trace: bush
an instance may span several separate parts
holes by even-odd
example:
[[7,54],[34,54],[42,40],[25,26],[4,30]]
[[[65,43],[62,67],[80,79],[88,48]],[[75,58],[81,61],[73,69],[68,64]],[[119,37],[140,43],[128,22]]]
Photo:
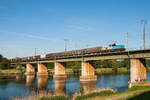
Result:
[[54,63],[47,63],[47,68],[50,69],[54,69]]
[[67,96],[53,96],[51,97],[44,97],[39,100],[69,100],[71,99]]
[[114,92],[110,91],[103,91],[101,92],[96,92],[84,95],[78,96],[74,99],[77,100],[82,100],[93,97],[98,96],[108,96],[114,94]]

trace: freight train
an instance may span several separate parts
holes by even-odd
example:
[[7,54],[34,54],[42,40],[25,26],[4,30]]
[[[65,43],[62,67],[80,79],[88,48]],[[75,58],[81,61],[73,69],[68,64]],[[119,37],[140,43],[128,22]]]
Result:
[[112,52],[116,52],[125,51],[125,46],[123,45],[110,44],[112,45],[108,45],[107,47],[96,47],[83,49],[77,50],[67,51],[65,52],[51,53],[43,55],[39,55],[27,57],[19,58],[10,59],[10,62],[15,62],[19,61],[22,62],[31,61],[44,60],[48,60],[46,59],[52,60],[56,58],[59,58],[71,56],[73,57],[75,56],[90,55],[98,53],[103,53]]

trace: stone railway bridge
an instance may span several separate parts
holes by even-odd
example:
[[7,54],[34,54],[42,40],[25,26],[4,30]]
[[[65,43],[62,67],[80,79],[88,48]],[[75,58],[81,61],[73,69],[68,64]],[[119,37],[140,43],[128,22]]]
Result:
[[[95,74],[95,70],[93,66],[89,63],[90,61],[103,60],[109,60],[126,59],[130,59],[130,83],[137,83],[137,80],[146,80],[146,64],[145,60],[146,58],[150,58],[150,49],[141,49],[139,50],[134,50],[114,52],[98,53],[74,56],[56,57],[54,58],[56,59],[41,59],[37,61],[31,61],[21,62],[21,64],[26,64],[26,74],[29,75],[34,75],[35,73],[35,69],[33,65],[31,64],[38,64],[38,69],[37,76],[48,75],[47,68],[43,63],[47,63],[52,62],[54,63],[54,78],[63,78],[67,77],[65,70],[65,66],[63,63],[76,61],[80,61],[82,62],[81,66],[82,70],[80,78],[81,83],[82,82],[95,81],[97,80],[97,76]],[[14,62],[10,63],[13,64],[17,64]]]

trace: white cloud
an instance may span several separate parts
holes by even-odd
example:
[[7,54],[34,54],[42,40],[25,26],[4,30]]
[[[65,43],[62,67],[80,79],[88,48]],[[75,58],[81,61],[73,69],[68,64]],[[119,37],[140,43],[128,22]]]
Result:
[[87,25],[79,23],[74,23],[76,24],[71,24],[67,25],[67,26],[64,30],[68,32],[72,32],[70,33],[75,32],[80,32],[84,33],[85,32],[89,32],[94,31],[94,28],[91,27]]
[[91,31],[93,29],[90,27],[81,25],[75,24],[74,25],[70,25],[69,27],[75,30],[82,31]]
[[16,34],[24,37],[26,37],[35,39],[46,40],[53,40],[51,39],[50,38],[37,35],[25,34],[21,34],[23,33],[19,34]]
[[0,48],[10,48],[8,49],[13,48],[30,48],[32,47],[22,45],[14,44],[0,44]]
[[36,35],[34,34],[33,36],[33,33],[24,33],[14,32],[0,31],[0,34],[6,34],[20,36],[25,38],[29,38],[41,40],[45,40],[53,42],[62,42],[62,40],[57,37],[53,37],[47,36],[48,37],[44,36]]

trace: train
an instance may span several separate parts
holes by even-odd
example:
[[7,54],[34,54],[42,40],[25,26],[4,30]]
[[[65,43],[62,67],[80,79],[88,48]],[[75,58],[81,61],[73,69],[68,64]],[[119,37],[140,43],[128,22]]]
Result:
[[50,59],[48,60],[53,60],[57,58],[69,57],[69,56],[73,57],[75,56],[90,55],[98,53],[103,53],[112,52],[116,52],[125,51],[125,46],[123,45],[117,45],[114,43],[115,44],[111,44],[106,47],[98,46],[99,47],[88,48],[76,50],[61,52],[54,53],[50,53],[43,55],[39,55],[27,57],[17,58],[10,59],[10,62],[16,62],[18,61],[23,62],[32,61],[45,60]]

